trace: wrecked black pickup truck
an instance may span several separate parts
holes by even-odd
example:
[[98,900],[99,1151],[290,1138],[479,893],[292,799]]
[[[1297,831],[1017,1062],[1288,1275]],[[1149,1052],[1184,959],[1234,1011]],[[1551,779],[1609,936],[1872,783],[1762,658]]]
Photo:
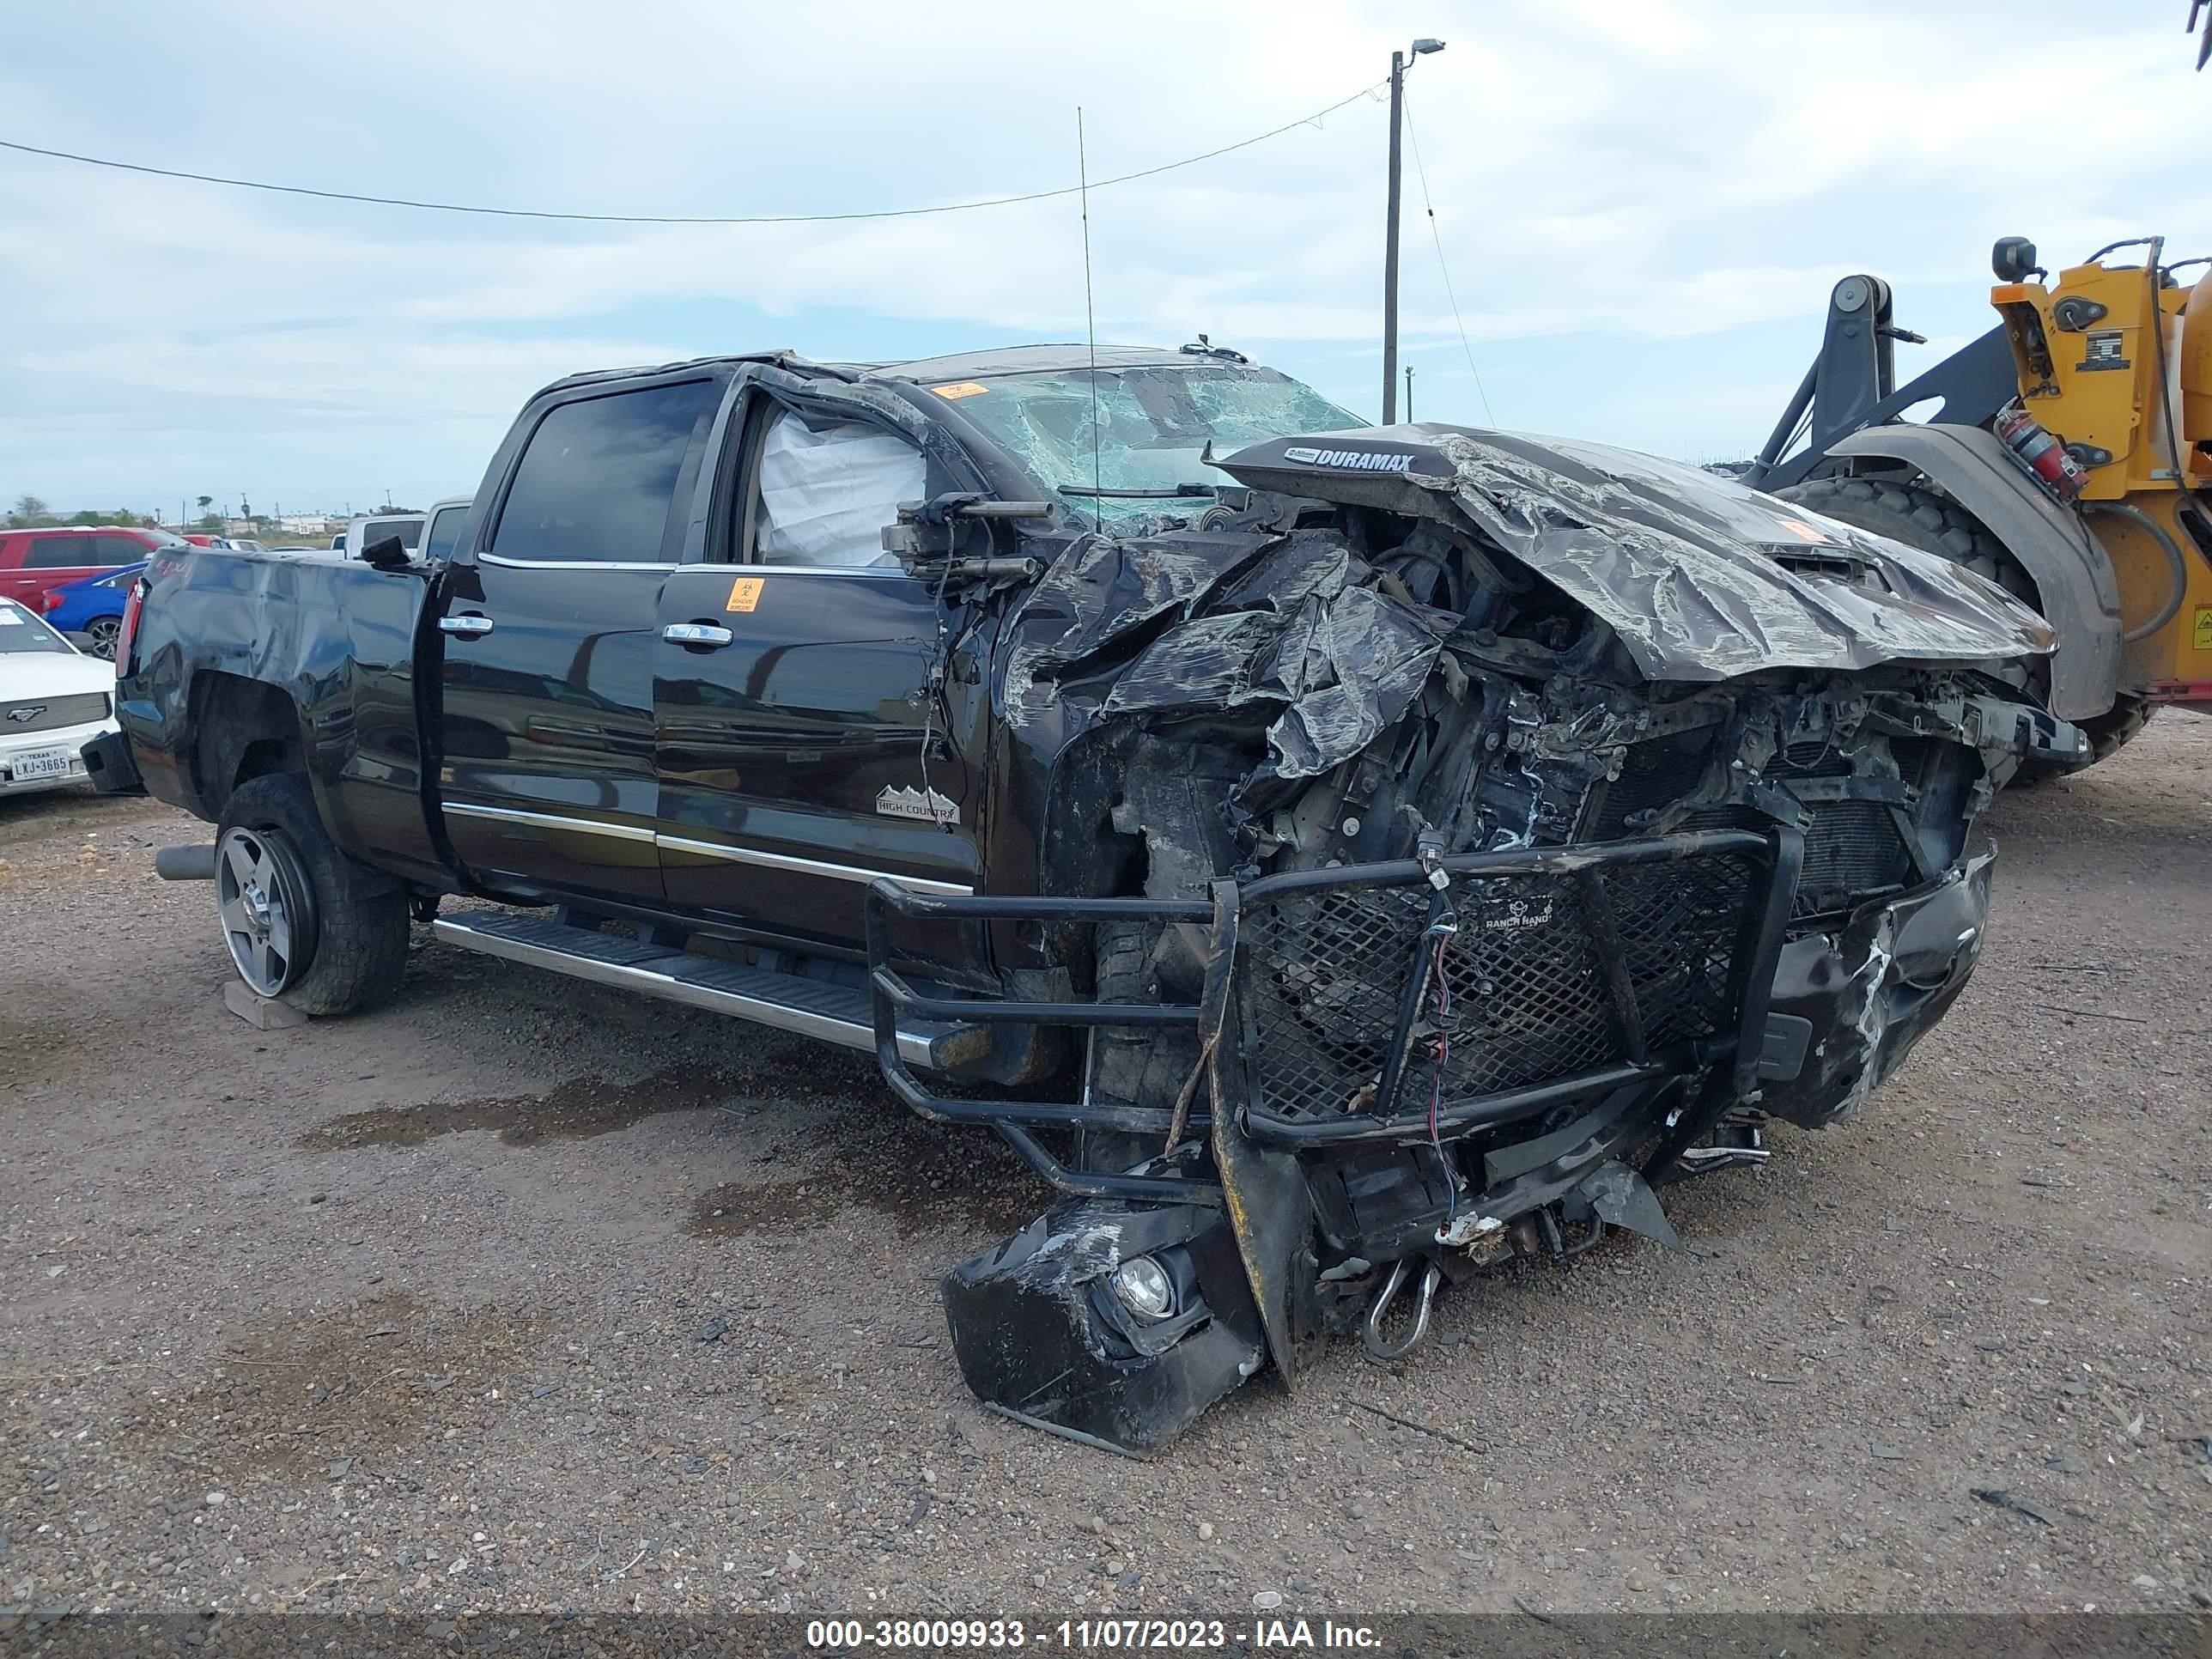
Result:
[[[568,379],[532,400],[485,475],[454,552],[427,560],[391,543],[353,558],[194,549],[153,562],[118,650],[120,738],[90,756],[106,787],[145,787],[219,826],[213,848],[175,850],[171,872],[213,875],[221,933],[249,987],[319,1013],[360,1006],[397,983],[413,917],[448,944],[872,1050],[896,1094],[931,1121],[994,1128],[1060,1194],[1042,1217],[945,1281],[955,1352],[975,1393],[1012,1418],[1127,1451],[1152,1449],[1264,1366],[1289,1383],[1333,1332],[1395,1355],[1419,1340],[1439,1285],[1511,1253],[1571,1255],[1617,1228],[1671,1239],[1655,1188],[1765,1154],[1764,1123],[1826,1124],[1856,1110],[1958,994],[1980,951],[1992,857],[1974,818],[2023,757],[2070,758],[2081,739],[1993,671],[2051,643],[2042,621],[1971,572],[1687,468],[1596,446],[1432,425],[1370,428],[1286,377],[1205,346],[1166,351],[1033,348],[871,368],[757,355]],[[499,901],[436,915],[446,895]]]

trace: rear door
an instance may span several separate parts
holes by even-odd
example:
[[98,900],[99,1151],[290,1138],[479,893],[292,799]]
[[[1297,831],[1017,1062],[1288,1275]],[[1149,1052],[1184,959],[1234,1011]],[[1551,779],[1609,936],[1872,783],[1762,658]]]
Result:
[[[0,594],[18,599],[35,612],[43,611],[42,597],[50,591],[144,557],[144,549],[131,538],[85,533],[65,534],[31,532],[25,538],[25,550],[18,569],[0,570]],[[109,544],[125,544],[129,550],[118,556],[109,556]]]
[[[883,552],[880,537],[900,502],[928,494],[922,454],[891,429],[824,418],[814,423],[757,392],[744,416],[734,476],[728,481],[722,556],[679,568],[661,589],[656,692],[662,873],[672,903],[789,935],[848,945],[860,939],[865,884],[883,873],[961,893],[980,883],[977,781],[968,757],[980,752],[980,677],[969,657],[945,646],[958,637],[957,617]],[[935,686],[941,657],[947,684]]]
[[664,896],[654,836],[659,787],[655,769],[654,684],[659,593],[678,556],[706,436],[724,392],[721,378],[705,376],[578,391],[540,404],[494,501],[447,578],[440,618],[441,799],[445,829],[459,861],[487,884],[657,905]]

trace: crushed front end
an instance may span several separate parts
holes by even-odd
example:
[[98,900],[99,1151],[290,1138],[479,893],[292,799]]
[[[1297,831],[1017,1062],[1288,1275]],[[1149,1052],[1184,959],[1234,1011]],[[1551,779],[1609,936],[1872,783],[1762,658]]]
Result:
[[[1230,525],[1068,548],[1015,616],[1005,658],[1007,707],[1069,757],[1054,809],[1121,842],[1120,892],[957,900],[875,890],[879,1032],[902,1010],[951,1017],[891,972],[883,945],[890,913],[1029,919],[1080,967],[1082,932],[1142,939],[1148,1000],[1005,1001],[981,1018],[1086,1029],[1091,1060],[1066,1103],[949,1100],[883,1052],[894,1085],[929,1115],[993,1123],[1069,1196],[1021,1234],[951,1273],[945,1294],[963,1374],[981,1400],[1023,1420],[1126,1451],[1153,1449],[1265,1363],[1291,1383],[1316,1340],[1355,1332],[1382,1357],[1410,1350],[1442,1285],[1510,1254],[1574,1255],[1618,1228],[1675,1243],[1655,1190],[1689,1175],[1765,1159],[1771,1119],[1817,1127],[1856,1110],[1956,997],[1980,951],[1992,859],[1972,820],[2021,759],[2079,741],[1993,672],[2002,660],[2049,647],[2047,629],[1993,587],[1923,556],[1691,471],[1614,452],[1433,428],[1402,428],[1251,450],[1223,464],[1253,489]],[[1104,1164],[1081,1152],[1097,1131],[1138,1155]],[[1146,1069],[1101,1062],[1115,1043],[1143,1044]]]

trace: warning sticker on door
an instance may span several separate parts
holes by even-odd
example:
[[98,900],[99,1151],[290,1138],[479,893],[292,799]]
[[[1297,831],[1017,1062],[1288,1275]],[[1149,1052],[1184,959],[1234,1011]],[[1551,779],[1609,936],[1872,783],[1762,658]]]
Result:
[[2192,641],[2192,648],[2197,651],[2212,651],[2212,607],[2200,606],[2195,611]]
[[764,577],[745,576],[734,580],[725,609],[727,612],[750,613],[757,610],[764,586]]

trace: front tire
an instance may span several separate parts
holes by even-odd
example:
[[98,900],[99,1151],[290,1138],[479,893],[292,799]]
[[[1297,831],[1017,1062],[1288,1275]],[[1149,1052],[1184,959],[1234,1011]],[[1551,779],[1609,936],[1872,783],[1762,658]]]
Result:
[[[1954,501],[1923,485],[1872,477],[1828,476],[1784,488],[1778,495],[1832,518],[1946,557],[1998,584],[2027,605],[2039,605],[2039,595],[2027,573],[1979,522]],[[2107,758],[2135,737],[2148,722],[2153,708],[2146,698],[2122,692],[2107,713],[2073,722],[2091,738],[2091,765]],[[2041,696],[2047,691],[2047,670],[2040,661],[2025,659],[2008,665],[2007,678]],[[2019,778],[2027,782],[2081,768],[2022,767]]]
[[248,988],[315,1016],[355,1012],[389,996],[401,982],[409,938],[408,897],[399,884],[346,859],[325,831],[307,781],[296,773],[252,778],[232,793],[218,825],[216,893],[218,919],[234,966]]

